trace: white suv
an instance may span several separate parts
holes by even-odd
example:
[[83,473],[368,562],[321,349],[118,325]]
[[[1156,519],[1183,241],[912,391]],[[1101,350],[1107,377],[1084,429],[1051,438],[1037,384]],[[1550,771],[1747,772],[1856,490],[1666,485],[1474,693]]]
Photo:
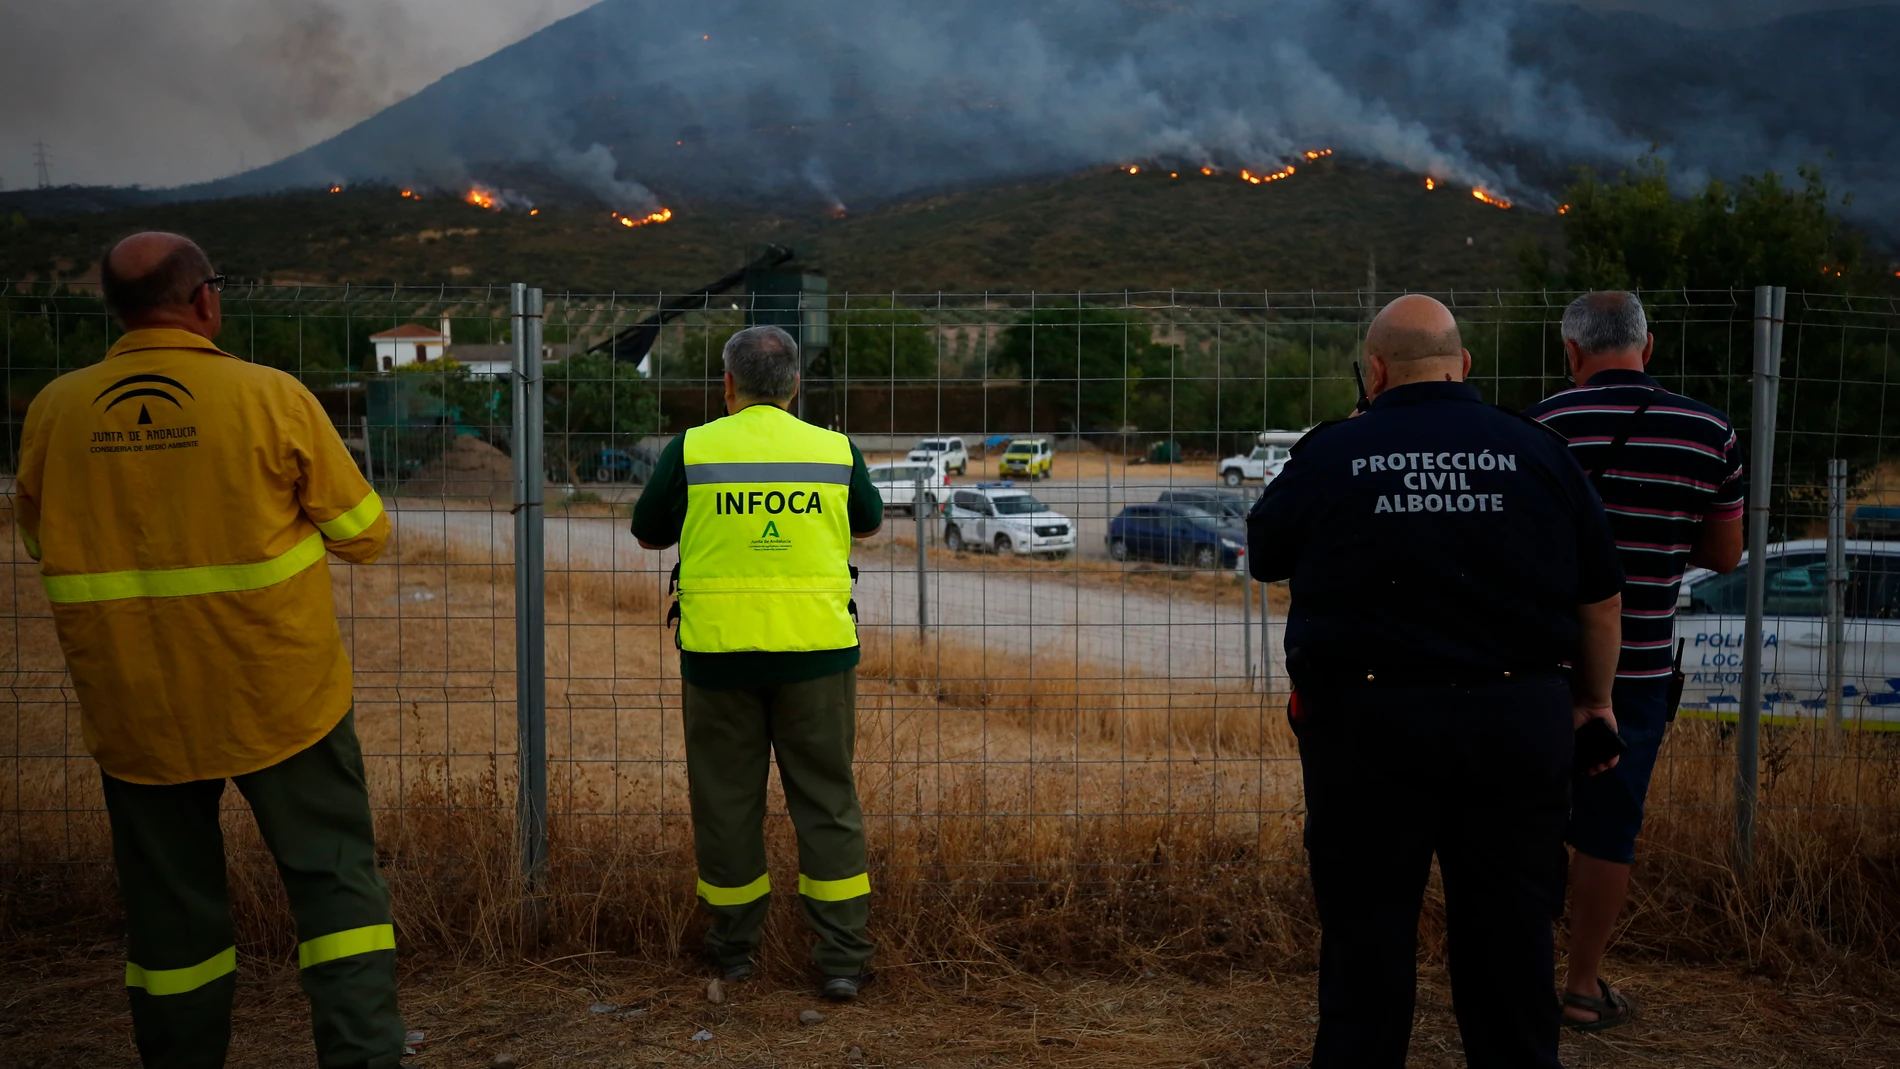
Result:
[[1284,445],[1258,445],[1248,454],[1239,454],[1222,459],[1217,466],[1217,474],[1228,487],[1237,487],[1247,480],[1260,480],[1269,482],[1279,474],[1290,455],[1290,449]]
[[913,461],[935,461],[944,472],[965,475],[969,460],[965,444],[960,437],[922,439],[908,454],[906,459]]
[[1075,526],[1069,517],[1049,509],[1028,492],[1014,488],[1013,482],[978,483],[976,489],[958,489],[953,493],[944,514],[943,543],[953,551],[988,550],[1001,555],[1013,554],[1067,556],[1076,546]]

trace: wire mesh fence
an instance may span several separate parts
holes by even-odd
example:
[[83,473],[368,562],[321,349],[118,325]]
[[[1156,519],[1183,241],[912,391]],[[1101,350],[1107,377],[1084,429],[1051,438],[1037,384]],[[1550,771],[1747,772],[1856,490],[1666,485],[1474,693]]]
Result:
[[[1287,889],[1301,867],[1298,751],[1284,722],[1283,591],[1244,580],[1244,513],[1305,427],[1347,414],[1356,396],[1352,365],[1370,315],[1387,293],[831,294],[794,300],[548,292],[541,331],[545,556],[546,749],[552,848],[548,889],[577,931],[677,932],[693,885],[676,648],[665,619],[674,553],[643,550],[629,532],[629,511],[667,438],[724,413],[720,347],[748,322],[780,322],[805,340],[809,365],[797,412],[852,436],[887,502],[883,531],[856,547],[861,644],[858,762],[877,891],[890,909],[966,900],[1006,912],[1090,896],[1116,903],[1117,925],[1179,924],[1181,900],[1245,905]],[[393,541],[375,565],[330,564],[339,620],[356,669],[356,710],[391,873],[501,899],[516,864],[517,754],[516,649],[515,336],[506,286],[453,290],[257,287],[225,292],[225,350],[297,376],[316,394],[392,512]],[[1888,454],[1900,425],[1900,310],[1892,301],[1790,295],[1773,487],[1762,763],[1763,835],[1792,844],[1844,833],[1892,846],[1899,806],[1900,680],[1900,460]],[[17,916],[36,916],[103,891],[110,853],[101,800],[37,571],[15,532],[8,536],[0,748],[0,896]],[[1723,863],[1732,794],[1742,624],[1735,576],[1697,576],[1682,599],[1688,698],[1655,777],[1650,835],[1681,857]],[[1647,294],[1659,381],[1724,409],[1748,437],[1752,308],[1748,293]],[[101,359],[116,333],[94,293],[77,286],[11,285],[1,292],[10,472],[30,399],[53,375]],[[1566,293],[1450,293],[1485,398],[1517,408],[1567,387],[1558,323]],[[1838,630],[1827,628],[1828,462],[1843,461],[1844,611]],[[470,914],[442,910],[408,920],[454,946]],[[775,862],[790,865],[789,825],[775,787],[770,826]],[[1841,635],[1843,672],[1829,697],[1829,634]],[[1238,939],[1211,923],[1198,940]]]

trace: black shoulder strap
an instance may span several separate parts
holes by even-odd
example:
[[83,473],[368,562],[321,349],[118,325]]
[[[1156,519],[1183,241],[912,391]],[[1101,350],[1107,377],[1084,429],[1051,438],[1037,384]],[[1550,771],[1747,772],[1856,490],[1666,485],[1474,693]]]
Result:
[[1551,437],[1568,449],[1570,442],[1560,432],[1525,412],[1502,405],[1492,405],[1496,410],[1510,415]]
[[1618,435],[1613,441],[1601,467],[1589,470],[1588,474],[1592,481],[1596,482],[1609,470],[1617,466],[1621,460],[1629,439],[1641,418],[1665,391],[1652,390],[1649,397],[1630,414]]

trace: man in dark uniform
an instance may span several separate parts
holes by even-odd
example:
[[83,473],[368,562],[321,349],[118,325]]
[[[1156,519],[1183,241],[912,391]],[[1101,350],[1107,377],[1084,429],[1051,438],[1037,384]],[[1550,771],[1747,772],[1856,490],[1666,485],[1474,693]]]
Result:
[[1470,1067],[1557,1067],[1559,1012],[1553,989],[1552,921],[1562,908],[1574,731],[1591,717],[1614,723],[1609,698],[1618,650],[1622,571],[1601,504],[1561,439],[1520,416],[1486,405],[1464,380],[1471,364],[1449,310],[1416,294],[1387,305],[1367,333],[1370,410],[1310,433],[1249,516],[1249,562],[1258,581],[1292,580],[1286,644],[1306,794],[1306,842],[1322,930],[1319,1029],[1312,1066],[1403,1069],[1413,1020],[1417,921],[1434,853],[1444,878],[1453,998]]

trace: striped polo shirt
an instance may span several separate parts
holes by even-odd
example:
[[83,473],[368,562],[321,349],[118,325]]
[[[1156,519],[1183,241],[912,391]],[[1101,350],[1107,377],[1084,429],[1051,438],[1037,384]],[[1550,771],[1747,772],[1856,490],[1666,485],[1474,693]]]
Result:
[[[1576,461],[1595,476],[1626,573],[1619,679],[1667,678],[1674,664],[1674,618],[1680,582],[1704,520],[1734,520],[1742,514],[1744,489],[1736,432],[1724,414],[1713,407],[1666,390],[1642,371],[1615,369],[1597,373],[1587,384],[1558,393],[1524,411],[1567,438]],[[1615,467],[1606,471],[1613,443],[1645,400],[1651,402],[1635,426]]]

